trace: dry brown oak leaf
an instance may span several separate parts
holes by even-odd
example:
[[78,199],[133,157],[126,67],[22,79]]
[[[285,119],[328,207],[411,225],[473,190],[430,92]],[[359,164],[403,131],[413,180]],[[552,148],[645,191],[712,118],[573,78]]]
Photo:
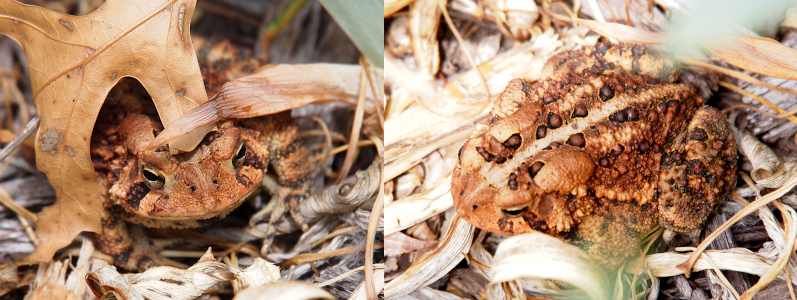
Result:
[[[100,232],[102,202],[89,152],[89,142],[98,113],[110,89],[123,77],[133,77],[140,81],[150,94],[163,122],[167,126],[184,113],[208,101],[190,36],[189,24],[195,7],[195,0],[109,0],[95,11],[85,16],[67,15],[7,0],[0,0],[0,32],[9,36],[21,44],[28,59],[36,109],[41,121],[36,140],[37,168],[46,174],[56,193],[57,203],[39,212],[36,226],[41,242],[34,253],[24,259],[25,264],[49,261],[57,250],[69,244],[82,231]],[[190,151],[209,130],[210,125],[172,144],[171,150]]]

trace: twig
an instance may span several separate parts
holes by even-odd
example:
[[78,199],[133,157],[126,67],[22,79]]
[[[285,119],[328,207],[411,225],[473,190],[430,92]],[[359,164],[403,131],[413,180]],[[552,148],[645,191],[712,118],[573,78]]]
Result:
[[[324,153],[321,157],[320,161],[324,161],[330,154],[332,147],[331,135],[326,125],[320,118],[312,116],[299,116],[298,118],[303,118],[311,120],[319,124],[323,131],[325,138],[326,144],[325,142],[326,147],[324,149]],[[310,174],[314,174],[320,167],[323,163],[318,163],[310,172]]]
[[371,75],[370,70],[372,66],[368,60],[364,60],[366,70],[366,74],[373,96],[374,101],[376,108],[376,113],[380,122],[381,128],[384,129],[384,110],[382,107],[382,103],[384,96],[381,98],[378,97],[378,93],[375,89],[374,81]]
[[[318,284],[316,284],[316,286],[321,287],[329,285],[338,281],[344,278],[352,275],[365,269],[363,265],[360,267],[356,268],[346,272],[326,281]],[[375,264],[372,266],[376,269],[384,269],[386,265],[382,264]]]
[[33,213],[16,203],[4,189],[0,188],[0,203],[8,208],[20,216],[36,222],[37,220],[36,214]]
[[16,151],[25,140],[32,134],[37,130],[40,123],[40,119],[38,116],[34,116],[28,123],[21,133],[4,148],[0,153],[0,162],[3,162],[12,152]]
[[[301,254],[297,255],[283,263],[280,267],[283,269],[286,269],[293,265],[295,265],[303,263],[307,263],[319,260],[326,259],[355,252],[361,251],[365,248],[361,245],[355,245],[341,248],[330,251],[317,253],[309,253]],[[384,247],[382,243],[375,244],[375,248],[379,248]]]
[[[334,155],[344,151],[348,150],[350,146],[351,145],[348,144],[337,147],[331,151],[330,151],[328,155]],[[375,145],[373,141],[367,140],[369,141],[361,141],[357,142],[357,147],[362,147],[366,146]],[[324,159],[324,157],[323,156],[319,156],[314,158],[309,161],[311,164],[320,160]]]

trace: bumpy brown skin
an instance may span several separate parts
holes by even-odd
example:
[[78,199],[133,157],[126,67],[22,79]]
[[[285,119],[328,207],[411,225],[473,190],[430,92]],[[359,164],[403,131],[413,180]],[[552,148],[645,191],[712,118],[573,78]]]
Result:
[[624,258],[636,255],[640,235],[660,224],[666,229],[694,236],[698,234],[710,214],[735,186],[736,146],[727,121],[716,109],[702,105],[702,101],[688,85],[668,83],[676,77],[672,63],[665,58],[652,54],[644,47],[632,45],[599,46],[558,54],[549,60],[543,72],[546,77],[535,86],[520,79],[512,80],[499,98],[486,124],[480,125],[461,150],[452,183],[452,193],[457,211],[470,223],[484,230],[510,235],[536,230],[571,240],[585,249],[604,267],[615,268]]
[[[128,225],[132,223],[149,227],[193,228],[210,224],[225,216],[260,188],[262,179],[270,164],[279,177],[278,182],[285,192],[279,197],[291,207],[297,207],[298,202],[309,195],[307,156],[289,111],[273,115],[234,122],[228,121],[217,124],[218,130],[210,132],[193,152],[170,156],[167,147],[149,151],[143,149],[163,127],[158,121],[147,115],[134,113],[126,116],[119,127],[108,131],[115,133],[107,136],[113,143],[95,144],[92,149],[98,159],[95,168],[100,174],[101,183],[109,190],[103,217],[103,232],[95,237],[101,251],[114,257],[116,265],[126,269],[141,270],[158,265],[180,265],[157,254],[157,247],[144,235],[141,227]],[[144,169],[153,171],[165,179],[162,187],[152,186],[144,176]],[[283,219],[286,214],[285,203],[280,203],[273,214],[272,222]],[[244,159],[235,159],[241,144],[247,149]],[[267,234],[269,243],[276,232],[275,226],[270,226]],[[102,161],[102,153],[107,161]]]

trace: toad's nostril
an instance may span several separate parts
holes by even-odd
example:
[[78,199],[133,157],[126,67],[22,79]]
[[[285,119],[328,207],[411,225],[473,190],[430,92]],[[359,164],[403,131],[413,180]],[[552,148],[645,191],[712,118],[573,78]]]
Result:
[[502,212],[509,217],[518,217],[524,215],[527,210],[528,210],[528,206],[521,206],[523,207],[510,208],[506,209],[502,209]]

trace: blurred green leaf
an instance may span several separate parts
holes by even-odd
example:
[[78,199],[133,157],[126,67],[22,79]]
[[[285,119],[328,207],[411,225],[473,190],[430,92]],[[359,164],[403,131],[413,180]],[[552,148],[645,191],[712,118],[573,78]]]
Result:
[[763,35],[769,27],[776,27],[782,21],[785,10],[791,6],[797,5],[797,0],[761,0],[757,1],[739,0],[703,0],[691,2],[687,12],[673,17],[672,26],[668,32],[676,34],[677,38],[676,43],[671,49],[678,53],[689,57],[689,53],[700,51],[701,48],[719,48],[731,38],[729,35],[735,32],[739,27],[743,27]]
[[320,2],[347,34],[365,57],[374,65],[380,68],[384,68],[384,21],[382,17],[384,9],[382,0],[356,0],[352,1],[336,0],[319,0]]

